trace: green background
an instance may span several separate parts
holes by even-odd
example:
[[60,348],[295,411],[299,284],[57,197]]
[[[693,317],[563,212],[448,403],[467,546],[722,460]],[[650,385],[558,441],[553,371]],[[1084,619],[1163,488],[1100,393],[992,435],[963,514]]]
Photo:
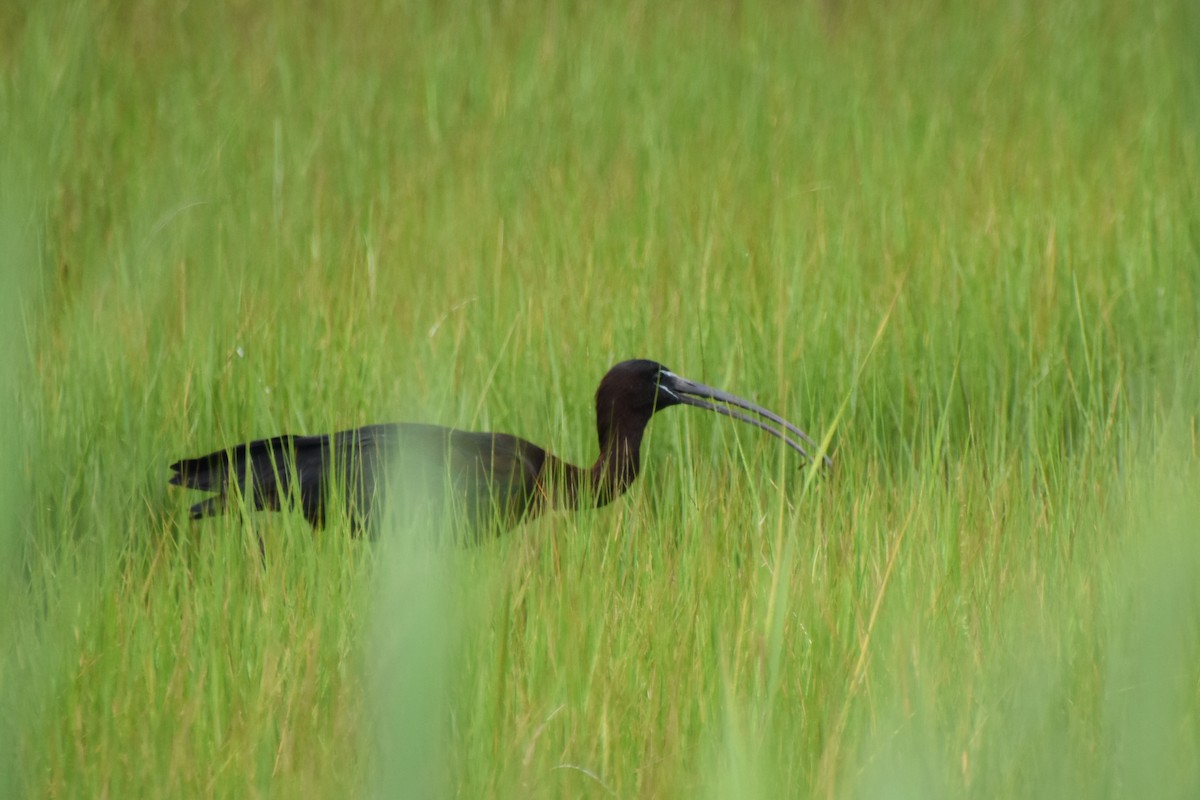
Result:
[[[4,338],[1,483],[0,793],[38,797],[780,797],[1192,797],[1200,793],[1200,382],[1196,378],[1200,320],[1200,13],[1193,2],[978,2],[510,3],[44,1],[0,9],[0,325]],[[819,477],[767,436],[701,411],[670,410],[651,423],[642,477],[626,497],[600,511],[551,514],[480,548],[412,552],[309,530],[297,514],[187,522],[188,493],[166,489],[167,463],[258,436],[404,419],[518,434],[580,464],[596,457],[592,392],[609,365],[627,357],[654,357],[682,375],[752,397],[829,443],[838,467]]]

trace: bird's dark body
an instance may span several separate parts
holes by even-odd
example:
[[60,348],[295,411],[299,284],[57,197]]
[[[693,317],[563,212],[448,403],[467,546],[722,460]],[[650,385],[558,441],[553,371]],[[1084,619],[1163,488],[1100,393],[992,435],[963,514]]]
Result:
[[375,424],[328,435],[300,436],[280,435],[175,463],[171,483],[218,494],[191,507],[191,517],[197,519],[223,512],[229,503],[233,484],[253,509],[279,511],[293,503],[314,527],[323,527],[332,508],[343,508],[353,529],[360,530],[375,517],[380,496],[401,494],[408,518],[438,515],[450,509],[473,532],[493,518],[508,527],[542,511],[546,491],[538,486],[549,457],[541,447],[509,434],[474,432],[416,423]]
[[[382,515],[397,521],[442,523],[450,513],[457,528],[473,537],[510,527],[550,509],[604,505],[623,493],[636,478],[640,467],[640,446],[646,425],[657,410],[680,404],[702,407],[755,425],[777,436],[805,456],[809,454],[788,435],[795,435],[811,443],[807,436],[782,418],[735,395],[681,378],[654,361],[636,360],[618,363],[605,375],[595,395],[600,456],[589,469],[563,462],[533,443],[505,433],[472,432],[416,423],[372,425],[327,435],[271,437],[173,463],[170,483],[216,494],[191,507],[194,520],[226,511],[240,494],[247,508],[265,511],[296,507],[314,527],[323,527],[335,507],[343,508],[353,530],[374,532]],[[754,412],[777,427],[700,397]]]

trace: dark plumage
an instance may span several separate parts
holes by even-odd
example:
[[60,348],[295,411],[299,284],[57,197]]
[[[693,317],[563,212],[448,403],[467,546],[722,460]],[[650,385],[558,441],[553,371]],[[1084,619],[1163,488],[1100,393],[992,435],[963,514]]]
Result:
[[[640,467],[640,446],[646,425],[657,410],[682,404],[705,408],[755,425],[777,436],[807,458],[809,454],[790,435],[812,442],[802,431],[771,412],[734,395],[681,378],[653,360],[635,360],[618,363],[603,378],[595,396],[600,453],[595,463],[586,469],[562,461],[535,444],[507,434],[463,431],[425,424],[405,423],[371,425],[330,435],[272,437],[172,463],[170,483],[215,494],[190,508],[194,520],[229,509],[233,493],[241,493],[253,509],[279,510],[293,502],[315,528],[323,526],[330,507],[343,507],[355,530],[370,526],[379,513],[377,501],[386,487],[390,506],[407,514],[452,512],[469,529],[480,531],[493,523],[504,529],[549,509],[604,505],[623,493],[636,478]],[[751,411],[764,419],[748,417],[728,405]]]

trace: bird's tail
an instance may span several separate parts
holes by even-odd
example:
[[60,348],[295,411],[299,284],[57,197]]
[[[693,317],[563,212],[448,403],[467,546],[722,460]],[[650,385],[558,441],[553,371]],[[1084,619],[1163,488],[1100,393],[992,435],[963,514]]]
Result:
[[168,481],[172,484],[217,494],[191,506],[190,515],[193,520],[218,514],[228,509],[234,492],[239,492],[249,507],[259,510],[280,510],[284,501],[292,496],[292,481],[298,481],[300,490],[298,499],[306,517],[315,524],[319,521],[323,465],[328,446],[328,437],[284,436],[250,442],[195,458],[179,460],[169,467],[174,473]]

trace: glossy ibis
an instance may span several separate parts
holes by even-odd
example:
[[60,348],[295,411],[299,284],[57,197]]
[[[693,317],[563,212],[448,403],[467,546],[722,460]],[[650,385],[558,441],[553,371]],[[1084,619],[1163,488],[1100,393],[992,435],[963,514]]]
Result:
[[[616,365],[602,378],[595,397],[600,455],[591,467],[580,467],[564,462],[533,443],[508,434],[461,431],[438,426],[407,423],[373,425],[321,436],[282,436],[254,441],[172,464],[171,484],[217,493],[190,508],[193,520],[223,512],[231,503],[231,485],[256,509],[280,510],[285,504],[296,504],[313,527],[323,527],[327,502],[342,503],[355,532],[370,524],[374,497],[381,486],[402,494],[401,503],[445,503],[445,488],[451,488],[450,505],[476,533],[492,523],[507,528],[549,509],[605,505],[625,491],[638,475],[643,432],[655,411],[681,404],[710,410],[756,426],[776,436],[806,458],[811,458],[796,438],[814,444],[806,434],[781,417],[738,396],[682,378],[652,360],[627,360]],[[752,412],[758,419],[735,409]]]

